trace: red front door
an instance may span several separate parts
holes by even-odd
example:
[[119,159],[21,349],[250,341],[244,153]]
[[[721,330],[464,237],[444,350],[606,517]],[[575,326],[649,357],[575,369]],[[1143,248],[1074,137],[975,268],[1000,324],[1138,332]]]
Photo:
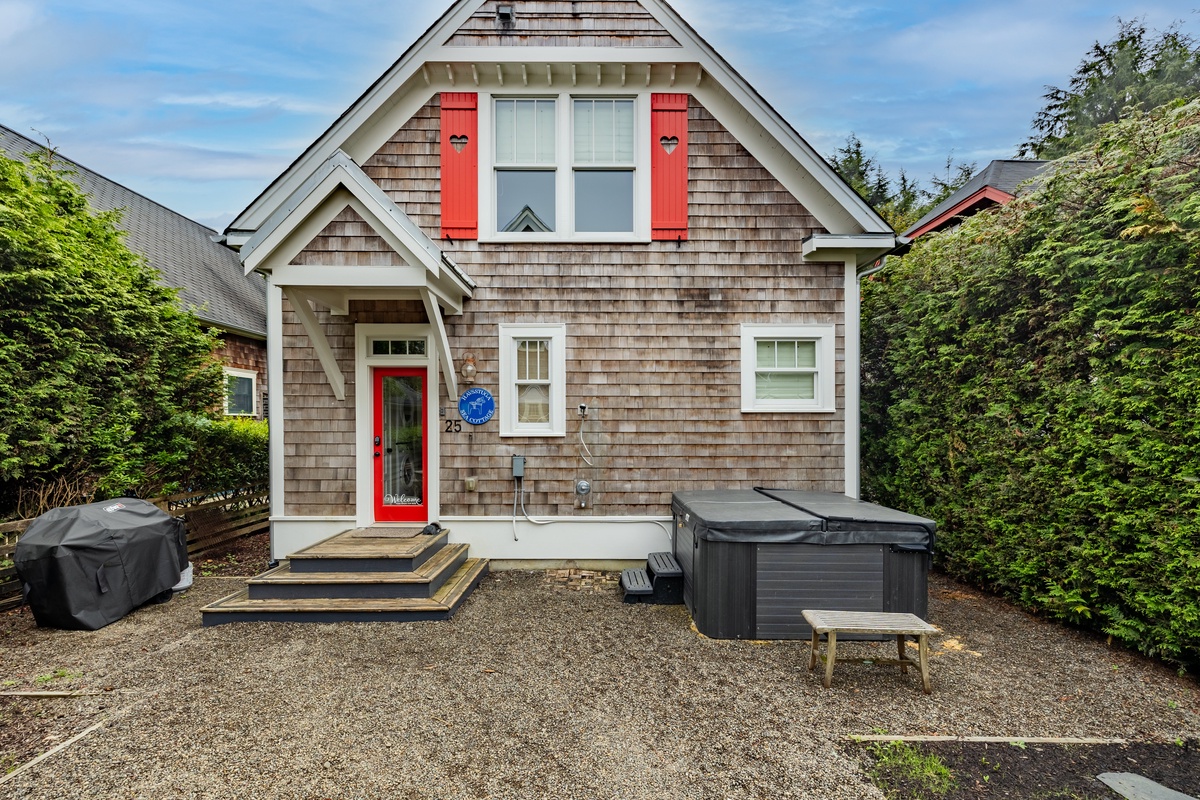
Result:
[[425,388],[426,372],[423,368],[375,368],[373,372],[373,409],[374,508],[376,521],[427,521],[427,449],[425,432],[426,410]]

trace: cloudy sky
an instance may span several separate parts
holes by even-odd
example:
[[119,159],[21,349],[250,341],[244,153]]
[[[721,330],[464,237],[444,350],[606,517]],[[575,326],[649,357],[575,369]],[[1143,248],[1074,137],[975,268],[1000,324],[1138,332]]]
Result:
[[[38,141],[49,139],[64,155],[177,211],[218,229],[224,226],[310,143],[450,5],[447,0],[0,0],[0,123]],[[830,155],[854,132],[890,173],[902,169],[923,182],[943,169],[947,157],[980,164],[1016,153],[1048,84],[1064,86],[1092,42],[1112,39],[1119,19],[1141,19],[1154,30],[1180,20],[1185,32],[1200,37],[1200,0],[776,0],[673,0],[673,5],[821,154]]]

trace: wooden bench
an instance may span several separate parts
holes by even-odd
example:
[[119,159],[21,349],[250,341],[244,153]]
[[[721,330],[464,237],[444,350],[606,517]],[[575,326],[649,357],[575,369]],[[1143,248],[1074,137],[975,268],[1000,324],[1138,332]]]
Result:
[[[913,614],[901,613],[836,611],[824,610],[803,610],[802,615],[812,629],[811,649],[809,670],[814,670],[819,657],[825,665],[824,687],[829,689],[837,656],[837,634],[882,634],[895,636],[898,649],[898,659],[864,658],[843,658],[842,660],[899,665],[905,675],[910,665],[919,668],[925,694],[932,693],[928,670],[928,636],[939,631]],[[918,659],[914,661],[906,652],[906,639],[909,635],[915,637],[918,643]],[[825,655],[818,654],[819,638],[823,633],[826,637],[827,645]]]

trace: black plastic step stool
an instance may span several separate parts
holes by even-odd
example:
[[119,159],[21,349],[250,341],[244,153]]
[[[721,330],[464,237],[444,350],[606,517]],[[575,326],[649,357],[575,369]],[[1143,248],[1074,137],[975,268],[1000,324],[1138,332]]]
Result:
[[683,604],[684,582],[682,569],[671,553],[665,552],[649,553],[646,568],[630,568],[623,571],[620,583],[626,603]]
[[624,594],[623,599],[625,603],[652,602],[653,586],[645,568],[628,568],[622,571],[620,585]]

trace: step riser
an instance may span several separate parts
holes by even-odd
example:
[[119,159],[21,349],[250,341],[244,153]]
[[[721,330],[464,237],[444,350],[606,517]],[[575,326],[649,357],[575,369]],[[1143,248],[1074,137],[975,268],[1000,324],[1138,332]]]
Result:
[[467,559],[467,553],[465,549],[455,559],[447,563],[429,582],[364,584],[330,583],[302,584],[292,583],[248,583],[249,599],[335,599],[339,598],[372,599],[431,598]]
[[409,557],[367,556],[359,558],[332,558],[319,555],[306,556],[302,553],[296,554],[290,559],[291,571],[295,573],[360,572],[408,572],[416,570],[434,556],[448,542],[448,533],[443,533],[434,539],[421,552]]
[[320,558],[311,558],[299,559],[295,558],[290,561],[292,573],[315,574],[338,572],[392,572],[401,573],[414,571],[428,559],[404,558],[350,558],[342,559]]

